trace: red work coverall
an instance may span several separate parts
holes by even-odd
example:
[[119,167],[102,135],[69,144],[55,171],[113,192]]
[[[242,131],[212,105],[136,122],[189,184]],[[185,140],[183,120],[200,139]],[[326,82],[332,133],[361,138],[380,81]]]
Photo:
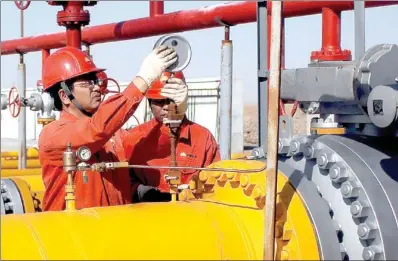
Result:
[[[169,127],[153,119],[130,130],[135,135],[130,135],[124,140],[126,155],[128,156],[130,164],[135,164],[153,166],[170,166],[170,144]],[[186,119],[183,120],[176,149],[176,158],[179,166],[206,167],[212,163],[220,160],[220,155],[217,143],[209,130],[202,126]],[[136,180],[133,179],[133,194],[140,183],[141,184],[156,187],[163,192],[169,192],[169,186],[165,180],[164,177],[168,170],[166,169],[137,169],[134,170]],[[188,184],[191,177],[200,172],[195,170],[181,170],[182,175],[181,180],[181,184]]]
[[[92,155],[88,163],[118,161],[127,161],[125,154],[122,141],[128,133],[120,128],[134,113],[143,98],[142,94],[132,82],[122,93],[114,95],[101,104],[96,113],[90,118],[77,119],[74,115],[61,111],[60,119],[51,123],[42,130],[39,139],[39,156],[45,188],[43,203],[43,211],[65,209],[65,187],[68,175],[63,171],[63,154],[69,141],[71,142],[73,151],[82,146],[86,146],[91,150]],[[132,202],[132,196],[129,169],[121,168],[100,173],[87,170],[88,180],[87,184],[83,182],[82,171],[77,171],[74,178],[76,202],[77,209],[92,207],[127,204]]]

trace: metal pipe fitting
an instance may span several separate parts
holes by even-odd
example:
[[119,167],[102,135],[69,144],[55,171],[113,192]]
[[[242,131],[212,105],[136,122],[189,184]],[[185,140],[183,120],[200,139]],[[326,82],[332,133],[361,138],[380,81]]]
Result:
[[1,110],[5,110],[7,108],[8,102],[7,96],[5,94],[1,94]]

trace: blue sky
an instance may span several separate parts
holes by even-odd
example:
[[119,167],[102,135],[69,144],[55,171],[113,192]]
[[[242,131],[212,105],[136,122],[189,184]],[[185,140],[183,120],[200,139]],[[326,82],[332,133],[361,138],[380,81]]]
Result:
[[[95,45],[91,47],[96,65],[107,68],[108,75],[121,81],[128,81],[133,78],[139,69],[141,62],[150,51],[158,37],[150,37],[141,39]],[[287,19],[285,24],[286,30],[286,68],[306,67],[312,50],[319,50],[321,46],[321,14],[303,17]],[[231,28],[231,36],[234,46],[234,76],[244,80],[246,94],[244,98],[246,103],[257,103],[257,72],[256,23],[250,23]],[[185,73],[187,78],[216,77],[220,75],[220,48],[223,35],[223,28],[210,29],[180,33],[191,43],[193,54],[191,62]],[[382,43],[398,43],[398,35],[396,29],[398,22],[398,6],[388,6],[390,7],[370,8],[366,10],[366,48]],[[96,6],[88,8],[91,15],[90,25],[96,25],[143,17],[149,15],[149,3],[145,1],[100,1]],[[40,34],[65,31],[64,27],[58,26],[56,22],[56,14],[61,7],[49,6],[45,1],[33,1],[30,6],[25,12],[25,36],[31,36]],[[20,37],[19,11],[12,1],[1,1],[1,40],[15,39]],[[1,88],[8,89],[17,81],[17,65],[19,61],[18,55],[1,56]],[[342,13],[342,48],[351,50],[354,58],[354,14],[352,10]],[[27,87],[34,87],[37,80],[41,78],[41,52],[25,54],[25,62],[27,66]],[[166,1],[165,6],[165,12],[169,12],[192,9],[221,3],[225,1]]]

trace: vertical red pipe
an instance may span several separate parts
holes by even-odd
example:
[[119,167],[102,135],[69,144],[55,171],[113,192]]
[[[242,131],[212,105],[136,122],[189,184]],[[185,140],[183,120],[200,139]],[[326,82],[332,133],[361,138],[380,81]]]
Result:
[[150,1],[150,17],[154,17],[155,16],[164,14],[164,2],[162,1]]
[[75,47],[76,48],[81,49],[81,30],[80,25],[76,25],[78,26],[67,26],[66,34],[67,38],[67,46]]
[[341,12],[336,12],[329,8],[323,8],[322,11],[322,47],[326,49],[327,50],[331,50],[340,49],[341,35]]
[[312,61],[316,60],[321,61],[346,61],[351,60],[351,52],[348,50],[341,50],[341,11],[335,11],[329,8],[322,8],[322,46],[321,51],[312,52],[311,57]]
[[46,59],[50,56],[50,50],[46,49],[42,49],[42,66],[44,66],[44,63]]
[[[80,49],[81,49],[81,39],[82,41],[81,27],[89,24],[90,18],[89,12],[83,9],[84,5],[89,5],[90,3],[81,1],[49,1],[49,5],[62,5],[64,10],[57,12],[57,21],[58,25],[66,27],[66,45]],[[90,4],[94,5],[96,2]]]
[[[50,56],[50,50],[48,49],[42,49],[42,68],[44,68],[44,63],[46,59]],[[39,81],[38,79],[36,84],[38,88],[42,86],[43,86],[41,78]]]

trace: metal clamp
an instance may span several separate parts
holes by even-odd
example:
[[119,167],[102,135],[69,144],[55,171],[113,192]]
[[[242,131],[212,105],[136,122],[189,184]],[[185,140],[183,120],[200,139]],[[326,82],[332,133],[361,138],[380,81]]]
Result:
[[170,120],[166,118],[163,119],[163,124],[181,124],[182,122],[182,120]]

